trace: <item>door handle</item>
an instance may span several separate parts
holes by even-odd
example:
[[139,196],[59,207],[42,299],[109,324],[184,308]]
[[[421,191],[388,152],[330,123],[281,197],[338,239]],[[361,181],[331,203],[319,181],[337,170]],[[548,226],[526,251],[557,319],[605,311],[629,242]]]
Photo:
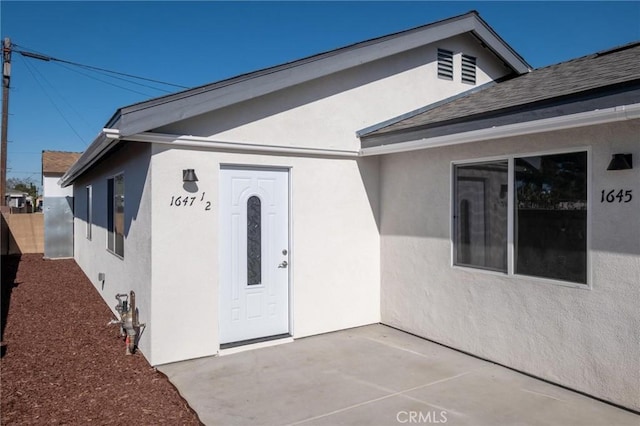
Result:
[[278,268],[287,268],[288,264],[288,263],[286,260],[284,261],[280,264],[279,263]]

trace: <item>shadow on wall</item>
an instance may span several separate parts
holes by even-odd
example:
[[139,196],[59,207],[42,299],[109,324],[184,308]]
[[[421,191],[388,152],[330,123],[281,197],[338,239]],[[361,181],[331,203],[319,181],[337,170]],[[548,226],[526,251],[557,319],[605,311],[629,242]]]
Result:
[[378,230],[380,233],[380,212],[380,156],[373,156],[366,158],[361,158],[357,160],[358,169],[366,192],[367,198]]
[[17,273],[18,267],[21,257],[20,255],[3,255],[1,261],[1,287],[0,302],[1,306],[0,329],[0,341],[2,342],[0,348],[0,357],[4,357],[7,347],[4,341],[4,335],[10,304],[12,290],[20,284],[15,281]]
[[[132,222],[137,219],[146,181],[150,163],[151,145],[125,141],[122,147],[108,157],[107,161],[102,160],[94,169],[89,177],[83,177],[74,183],[74,217],[86,223],[88,216],[87,201],[88,193],[86,189],[87,185],[91,185],[92,204],[91,208],[93,233],[100,227],[105,232],[108,228],[108,179],[124,172],[124,236],[128,236]],[[84,226],[76,224],[75,233],[81,233],[85,232]]]

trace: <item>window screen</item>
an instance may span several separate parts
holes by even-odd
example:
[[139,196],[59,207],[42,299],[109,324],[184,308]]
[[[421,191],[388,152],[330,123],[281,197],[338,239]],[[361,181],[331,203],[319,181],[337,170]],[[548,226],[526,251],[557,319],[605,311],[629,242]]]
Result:
[[455,166],[455,210],[454,219],[455,247],[455,264],[507,272],[507,201],[508,161],[499,161]]

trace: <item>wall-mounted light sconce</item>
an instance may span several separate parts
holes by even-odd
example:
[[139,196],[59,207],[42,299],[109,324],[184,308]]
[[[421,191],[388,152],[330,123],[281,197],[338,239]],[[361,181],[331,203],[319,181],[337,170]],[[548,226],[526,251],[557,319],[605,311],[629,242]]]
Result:
[[612,155],[612,159],[608,165],[607,170],[627,170],[633,168],[632,159],[632,154],[625,154],[619,153]]
[[195,173],[194,169],[184,169],[183,172],[183,182],[196,182],[199,180],[198,179]]

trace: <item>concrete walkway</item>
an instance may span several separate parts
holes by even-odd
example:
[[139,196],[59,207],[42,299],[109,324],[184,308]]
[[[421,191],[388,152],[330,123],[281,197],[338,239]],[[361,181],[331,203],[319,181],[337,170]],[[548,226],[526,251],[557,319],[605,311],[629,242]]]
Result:
[[392,425],[413,424],[481,425],[640,425],[640,416],[581,395],[472,357],[382,325],[375,325],[301,339],[291,343],[219,357],[212,357],[159,366],[206,425]]

